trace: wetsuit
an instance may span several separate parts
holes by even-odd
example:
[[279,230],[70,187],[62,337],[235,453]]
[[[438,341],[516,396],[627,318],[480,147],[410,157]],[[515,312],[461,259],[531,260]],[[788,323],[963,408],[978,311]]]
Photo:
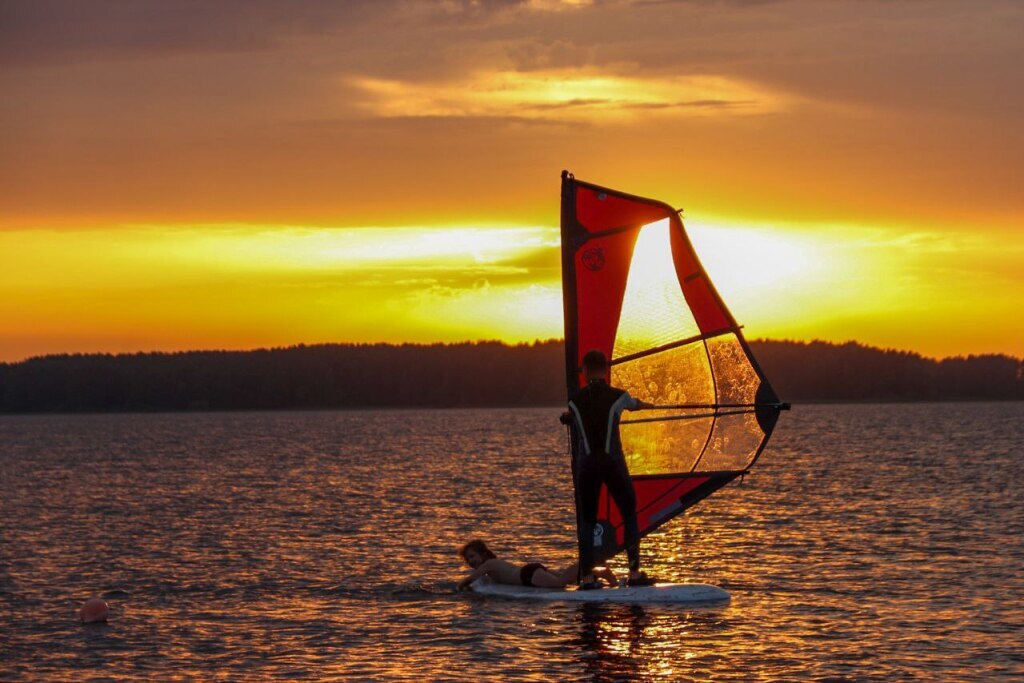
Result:
[[636,516],[636,496],[623,453],[619,433],[619,423],[622,410],[637,410],[637,400],[624,390],[613,387],[600,379],[591,381],[570,399],[569,406],[575,433],[575,474],[580,516],[579,525],[580,577],[588,575],[594,567],[594,535],[601,484],[605,484],[624,521],[625,543],[631,571],[639,571],[639,534]]

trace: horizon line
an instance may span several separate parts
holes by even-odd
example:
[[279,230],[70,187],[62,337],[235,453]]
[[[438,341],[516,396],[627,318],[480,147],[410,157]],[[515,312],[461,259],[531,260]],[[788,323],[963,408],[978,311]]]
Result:
[[[306,348],[329,347],[398,347],[471,346],[487,344],[496,344],[510,348],[551,344],[564,344],[564,337],[551,337],[545,339],[537,338],[532,341],[510,342],[499,339],[469,339],[454,341],[373,341],[301,342],[285,345],[244,348],[204,348],[169,350],[156,349],[132,351],[69,351],[32,355],[16,360],[0,360],[0,366],[10,366],[52,358],[79,357],[109,357],[179,355],[211,353],[250,353],[284,351]],[[913,350],[879,346],[852,339],[837,342],[818,338],[809,340],[760,337],[746,340],[749,343],[784,343],[806,346],[817,344],[836,347],[856,346],[885,353],[905,354],[939,362],[950,360],[989,357],[1008,358],[1024,364],[1024,357],[1001,352],[975,353],[966,353],[944,356],[932,356]]]

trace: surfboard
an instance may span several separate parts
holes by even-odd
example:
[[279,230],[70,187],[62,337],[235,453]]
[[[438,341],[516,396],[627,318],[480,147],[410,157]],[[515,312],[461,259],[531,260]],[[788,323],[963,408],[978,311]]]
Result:
[[587,591],[530,587],[496,583],[485,576],[471,584],[472,592],[483,595],[512,599],[548,601],[651,604],[710,603],[730,601],[730,593],[714,585],[691,583],[683,584],[661,583],[653,586],[608,588]]

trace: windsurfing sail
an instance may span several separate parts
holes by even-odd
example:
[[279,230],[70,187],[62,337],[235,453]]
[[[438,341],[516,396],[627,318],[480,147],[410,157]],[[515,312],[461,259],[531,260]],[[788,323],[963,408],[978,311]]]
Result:
[[[750,469],[763,450],[785,404],[781,403],[755,360],[737,324],[708,277],[689,240],[678,211],[667,204],[580,181],[562,171],[561,228],[567,388],[570,396],[585,383],[581,359],[591,349],[602,351],[611,362],[609,382],[658,408],[624,414],[620,427],[621,443],[636,491],[638,524],[641,538]],[[624,532],[621,516],[603,486],[598,511],[600,529],[615,529],[614,542],[607,538],[596,551],[601,560],[623,550]]]

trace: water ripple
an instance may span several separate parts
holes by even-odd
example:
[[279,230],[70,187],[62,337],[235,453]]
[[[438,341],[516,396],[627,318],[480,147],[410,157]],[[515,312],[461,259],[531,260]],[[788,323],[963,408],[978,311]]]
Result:
[[[969,403],[952,414],[946,405],[799,406],[781,422],[777,436],[756,469],[644,543],[649,571],[667,579],[715,583],[732,592],[731,604],[702,608],[524,603],[454,593],[461,568],[454,549],[468,537],[486,537],[502,555],[560,565],[574,559],[574,518],[563,436],[553,410],[399,411],[1,417],[0,427],[0,604],[8,615],[0,634],[0,680],[119,680],[263,679],[413,681],[778,681],[1008,680],[1024,676],[1024,405]],[[91,595],[111,603],[110,623],[80,626],[76,610]]]

